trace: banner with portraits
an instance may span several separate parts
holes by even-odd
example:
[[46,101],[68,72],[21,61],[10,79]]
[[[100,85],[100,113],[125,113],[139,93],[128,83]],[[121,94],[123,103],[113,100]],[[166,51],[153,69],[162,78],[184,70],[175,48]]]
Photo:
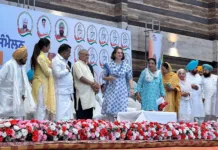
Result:
[[163,53],[163,35],[158,33],[149,32],[149,58],[155,58],[157,63],[157,68],[160,69],[162,63]]
[[8,5],[0,4],[0,23],[1,21],[0,30],[0,67],[12,57],[12,53],[19,47],[25,45],[28,49],[28,53],[27,72],[30,68],[30,59],[35,45],[40,38],[48,38],[51,42],[51,48],[47,56],[51,59],[54,58],[60,45],[64,43],[69,44],[72,48],[71,56],[69,60],[73,63],[78,60],[78,54],[81,49],[87,49],[89,52],[89,63],[94,67],[95,77],[98,82],[102,83],[102,71],[103,64],[111,60],[110,58],[113,50],[117,45],[123,48],[125,56],[125,61],[132,67],[131,44],[131,35],[130,31],[120,29],[99,24],[88,22],[67,17],[53,15],[48,13],[26,9]]

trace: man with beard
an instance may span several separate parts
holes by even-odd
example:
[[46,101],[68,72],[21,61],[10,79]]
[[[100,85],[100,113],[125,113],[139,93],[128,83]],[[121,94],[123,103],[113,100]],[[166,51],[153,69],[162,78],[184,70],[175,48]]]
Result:
[[203,70],[202,66],[198,66],[197,69],[200,76],[204,75],[203,74]]
[[23,21],[23,26],[20,30],[21,33],[30,32],[30,29],[29,31],[27,24],[28,26],[28,21],[29,20],[25,19]]
[[191,84],[192,88],[191,97],[192,95],[192,115],[196,120],[194,121],[203,121],[203,120],[205,116],[204,108],[202,100],[202,79],[200,75],[198,74],[197,69],[198,64],[198,60],[192,60],[191,63],[190,61],[186,67],[187,71],[188,71],[186,75],[187,81]]
[[58,33],[57,38],[65,38],[64,33],[65,27],[63,22],[62,21],[59,25],[59,35]]
[[203,92],[205,100],[204,103],[205,112],[206,118],[205,116],[205,121],[211,120],[215,120],[216,119],[215,115],[216,116],[215,108],[216,104],[217,84],[217,75],[211,74],[212,70],[213,72],[213,68],[212,66],[208,64],[205,64],[201,67],[203,67],[203,78],[202,76],[203,84]]
[[16,50],[13,54],[13,58],[4,64],[3,68],[0,71],[0,95],[1,99],[0,104],[0,118],[10,118],[21,119],[25,116],[24,107],[24,100],[29,102],[26,102],[27,109],[25,111],[28,113],[35,110],[35,103],[32,96],[31,91],[31,87],[28,81],[27,75],[25,70],[25,66],[27,59],[28,56],[26,47],[21,47]]

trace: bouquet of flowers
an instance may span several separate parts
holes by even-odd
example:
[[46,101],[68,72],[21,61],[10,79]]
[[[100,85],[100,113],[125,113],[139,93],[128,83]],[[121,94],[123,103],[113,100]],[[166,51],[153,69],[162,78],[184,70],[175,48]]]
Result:
[[163,111],[163,110],[168,104],[169,103],[165,101],[163,97],[160,97],[160,98],[156,100],[157,106],[158,104],[158,109],[159,111]]
[[149,122],[145,121],[140,123],[136,122],[125,121],[121,122],[116,121],[114,122],[110,122],[102,120],[73,120],[53,122],[49,121],[27,120],[0,120],[0,142],[16,142],[31,141],[35,142],[50,141],[63,141],[76,140],[144,140],[151,141],[180,140],[193,140],[197,139],[212,140],[218,140],[218,123],[214,121],[204,122],[199,126],[197,122],[189,123],[177,122],[172,122],[165,124],[154,122]]

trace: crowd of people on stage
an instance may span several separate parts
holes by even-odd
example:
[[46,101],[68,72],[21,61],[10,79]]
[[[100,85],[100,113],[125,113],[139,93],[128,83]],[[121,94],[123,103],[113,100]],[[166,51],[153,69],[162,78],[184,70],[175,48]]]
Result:
[[[156,69],[156,60],[151,57],[148,61],[148,67],[143,70],[140,76],[137,87],[137,97],[141,102],[143,110],[159,110],[155,100],[159,98],[159,97],[163,97],[168,104],[164,109],[165,112],[176,112],[178,116],[178,120],[186,122],[215,120],[218,115],[218,76],[213,74],[212,75],[213,67],[207,63],[202,66],[198,66],[198,60],[193,60],[187,64],[186,69],[179,69],[176,73],[172,71],[171,65],[165,61],[161,67],[161,71]],[[198,71],[203,73],[198,75]]]
[[[31,60],[31,70],[26,73],[26,63],[28,56],[27,47],[19,47],[13,54],[11,59],[5,63],[0,72],[0,118],[31,119],[65,121],[71,119],[102,119],[106,118],[110,121],[116,120],[117,114],[120,112],[143,110],[148,111],[155,111],[176,112],[179,121],[190,122],[200,120],[215,120],[217,116],[218,102],[218,76],[213,74],[212,75],[213,67],[207,63],[202,66],[198,66],[198,60],[193,60],[187,64],[186,68],[180,69],[175,73],[168,62],[162,63],[161,70],[157,70],[156,59],[149,57],[147,67],[142,71],[137,84],[133,81],[132,68],[124,61],[125,57],[121,47],[115,47],[111,55],[111,61],[105,64],[103,68],[103,76],[104,84],[101,85],[95,80],[92,66],[88,62],[89,58],[89,54],[86,49],[80,50],[78,55],[79,57],[78,61],[73,64],[68,60],[71,54],[71,46],[67,44],[62,44],[58,49],[57,55],[51,60],[46,55],[50,49],[50,40],[42,37],[35,45]],[[157,100],[162,97],[167,104],[163,111],[158,105]]]

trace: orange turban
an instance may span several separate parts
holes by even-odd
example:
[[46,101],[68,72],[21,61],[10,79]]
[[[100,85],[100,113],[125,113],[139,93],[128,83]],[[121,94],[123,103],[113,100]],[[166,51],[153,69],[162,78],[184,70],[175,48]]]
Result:
[[16,60],[20,60],[20,59],[24,58],[24,57],[27,53],[27,49],[24,45],[23,47],[21,47],[16,50],[15,51],[12,56],[14,56],[12,57]]
[[199,72],[202,72],[203,69],[202,66],[198,66],[197,69]]

